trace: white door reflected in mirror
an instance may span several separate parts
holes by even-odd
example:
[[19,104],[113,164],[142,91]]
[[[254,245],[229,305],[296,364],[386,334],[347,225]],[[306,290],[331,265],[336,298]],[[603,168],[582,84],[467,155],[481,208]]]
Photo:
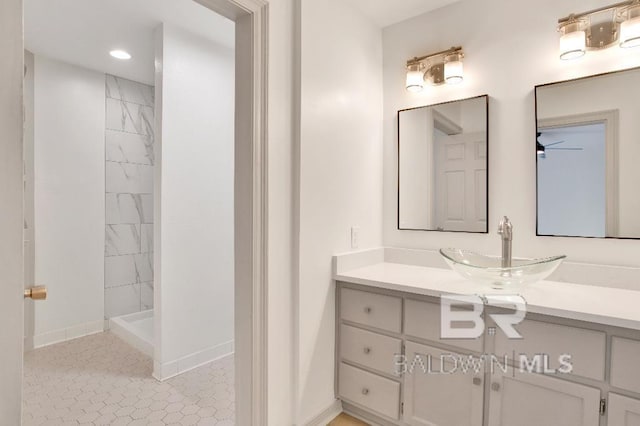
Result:
[[487,198],[488,141],[487,137],[488,95],[474,98],[399,111],[398,115],[399,143],[398,230],[427,230],[487,233]]

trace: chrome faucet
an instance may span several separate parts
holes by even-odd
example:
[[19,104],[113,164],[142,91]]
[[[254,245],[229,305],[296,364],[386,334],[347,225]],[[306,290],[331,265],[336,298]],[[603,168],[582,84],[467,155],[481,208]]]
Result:
[[512,249],[513,227],[507,216],[504,216],[502,220],[500,221],[498,229],[498,234],[501,235],[502,243],[502,257],[501,266],[504,268],[510,268],[512,265]]

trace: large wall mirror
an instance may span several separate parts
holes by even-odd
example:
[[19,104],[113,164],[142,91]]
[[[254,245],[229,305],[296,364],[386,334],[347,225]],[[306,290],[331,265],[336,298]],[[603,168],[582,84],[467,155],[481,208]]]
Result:
[[398,229],[487,233],[488,229],[487,221],[488,209],[488,95],[473,98],[399,111],[398,116]]
[[537,129],[536,134],[537,183],[537,235],[612,238],[640,238],[640,68],[539,86],[535,88]]

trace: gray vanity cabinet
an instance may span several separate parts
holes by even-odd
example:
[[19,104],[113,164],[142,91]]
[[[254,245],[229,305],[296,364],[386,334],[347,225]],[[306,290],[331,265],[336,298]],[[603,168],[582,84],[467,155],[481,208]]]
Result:
[[[453,367],[451,359],[440,355],[480,353],[483,349],[483,339],[444,341],[440,339],[439,306],[434,299],[428,300],[409,299],[398,293],[384,291],[368,291],[356,285],[339,283],[337,294],[338,303],[337,316],[337,380],[336,393],[348,411],[381,425],[442,426],[483,426],[484,388],[483,374],[447,374]],[[441,371],[440,359],[445,360]],[[411,368],[411,373],[402,369]]]
[[[440,306],[436,298],[348,283],[337,282],[337,307],[336,396],[342,400],[344,409],[376,425],[389,426],[640,426],[640,331],[531,313],[517,328],[525,339],[508,339],[502,332],[486,333],[477,340],[450,340],[440,338]],[[521,370],[522,355],[532,356],[547,355],[550,364],[537,364],[553,370],[561,367],[560,357],[571,354],[572,372],[543,374]],[[502,365],[476,373],[474,367],[461,368],[460,359],[483,356],[497,356]],[[486,328],[496,325],[485,315]],[[485,314],[501,313],[493,308],[486,308]]]

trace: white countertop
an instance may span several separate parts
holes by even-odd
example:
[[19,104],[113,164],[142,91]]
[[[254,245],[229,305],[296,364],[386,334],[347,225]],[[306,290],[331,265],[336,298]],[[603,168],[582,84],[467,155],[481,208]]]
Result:
[[[597,323],[614,326],[640,330],[640,291],[551,281],[541,281],[521,287],[516,293],[525,298],[528,312]],[[504,294],[506,290],[498,290],[472,282],[461,277],[452,270],[387,262],[383,261],[347,270],[338,270],[334,276],[335,280],[379,288],[437,297],[443,294]]]

